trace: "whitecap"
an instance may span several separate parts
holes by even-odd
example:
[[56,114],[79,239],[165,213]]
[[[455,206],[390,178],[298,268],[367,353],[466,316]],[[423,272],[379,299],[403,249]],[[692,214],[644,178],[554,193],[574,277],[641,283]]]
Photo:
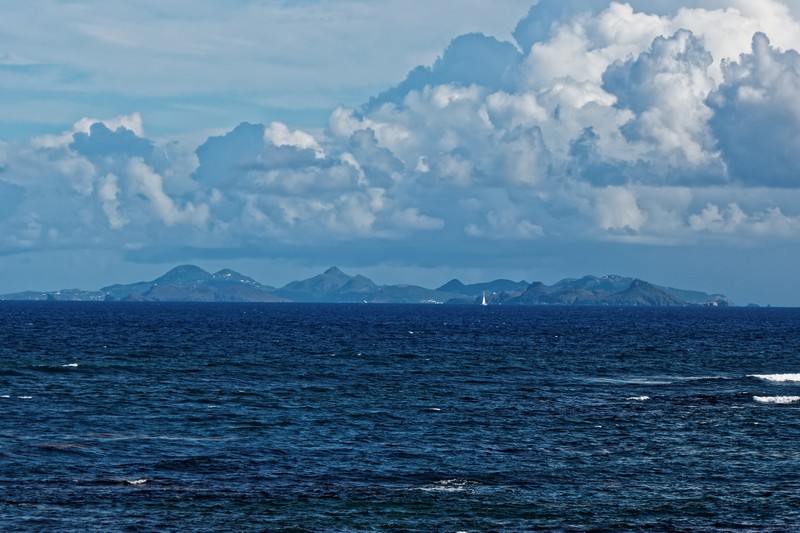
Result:
[[769,381],[778,382],[800,382],[800,373],[788,373],[784,374],[779,374],[757,375],[748,375],[748,377],[751,377]]
[[732,377],[723,375],[705,375],[703,376],[697,376],[677,377],[674,378],[680,381],[696,381],[719,380],[728,380],[733,379]]
[[11,398],[11,396],[9,395],[4,395],[0,396],[0,398]]
[[674,383],[674,380],[666,379],[662,377],[657,377],[651,378],[645,377],[643,378],[586,378],[587,382],[615,385],[670,385]]
[[126,484],[131,485],[141,485],[145,484],[149,482],[149,479],[145,478],[140,478],[142,479],[138,479],[129,481],[125,481]]
[[651,399],[651,397],[647,396],[636,396],[634,397],[630,397],[626,398],[626,400],[633,401],[646,401]]
[[34,397],[30,396],[17,396],[18,399],[31,399]]
[[80,366],[76,363],[73,363],[69,364],[65,364],[61,366],[64,367],[66,367],[64,368],[70,367],[74,368]]
[[757,402],[761,403],[780,404],[789,404],[793,403],[800,402],[800,396],[754,396],[753,399]]
[[447,480],[443,480],[437,481],[432,484],[418,489],[426,492],[465,492],[472,486],[477,485],[478,482],[460,479],[449,479]]

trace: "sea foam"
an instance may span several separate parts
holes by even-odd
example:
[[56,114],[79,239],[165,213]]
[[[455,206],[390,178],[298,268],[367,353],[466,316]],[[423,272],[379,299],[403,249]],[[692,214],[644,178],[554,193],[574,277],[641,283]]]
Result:
[[464,492],[469,490],[473,486],[477,485],[478,482],[460,479],[449,479],[447,480],[443,480],[437,481],[430,485],[420,488],[419,490],[427,492]]
[[761,403],[778,404],[789,404],[793,403],[800,402],[800,396],[754,396],[753,399],[757,402]]
[[776,382],[800,382],[800,373],[795,373],[791,374],[779,374],[757,375],[748,375],[748,377],[752,377],[764,380]]

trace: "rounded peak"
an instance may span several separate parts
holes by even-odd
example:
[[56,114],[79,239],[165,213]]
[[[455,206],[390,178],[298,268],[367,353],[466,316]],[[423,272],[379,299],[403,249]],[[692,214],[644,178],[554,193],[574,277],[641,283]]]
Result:
[[464,289],[466,286],[458,279],[455,278],[438,288],[437,290],[445,291],[455,289]]
[[169,271],[154,282],[156,283],[167,284],[175,284],[192,283],[206,280],[212,277],[210,273],[201,268],[194,265],[179,265]]
[[179,265],[168,271],[168,274],[177,273],[196,273],[209,274],[208,272],[201,268],[195,265],[187,264]]
[[245,282],[253,282],[252,278],[251,278],[231,269],[226,268],[214,273],[212,277],[217,280]]

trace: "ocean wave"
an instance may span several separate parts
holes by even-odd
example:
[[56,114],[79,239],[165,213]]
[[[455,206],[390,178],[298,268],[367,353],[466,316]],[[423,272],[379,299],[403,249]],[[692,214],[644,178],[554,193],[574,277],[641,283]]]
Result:
[[613,385],[671,385],[682,382],[718,380],[727,380],[732,379],[730,376],[720,375],[680,376],[674,375],[651,375],[653,376],[610,378],[601,377],[599,378],[587,378],[586,381]]
[[203,442],[219,442],[235,440],[239,438],[234,436],[220,437],[201,437],[165,434],[138,434],[116,433],[88,433],[75,435],[76,438],[90,439],[127,440],[155,440],[178,441]]
[[647,396],[636,396],[634,397],[630,397],[626,398],[626,400],[633,401],[646,401],[651,399],[651,397]]
[[753,399],[757,402],[761,403],[778,404],[788,404],[800,402],[800,396],[753,396]]
[[677,377],[673,378],[682,381],[696,381],[719,380],[726,380],[735,379],[730,376],[720,375],[704,375],[702,376],[695,376]]
[[437,481],[432,484],[418,489],[425,492],[464,492],[468,490],[473,486],[479,484],[475,481],[471,481],[462,479],[449,479],[447,480],[443,480]]
[[45,373],[61,373],[70,372],[72,368],[78,367],[78,363],[72,363],[68,364],[57,364],[51,365],[45,364],[41,365],[39,364],[28,367],[33,371]]
[[764,380],[776,382],[800,382],[800,373],[788,373],[784,374],[777,374],[755,375],[748,375],[748,377],[751,377]]
[[586,381],[593,383],[597,383],[613,385],[671,385],[676,381],[670,381],[660,377],[657,378],[587,378]]
[[139,486],[147,484],[151,482],[151,480],[147,478],[140,478],[128,479],[117,477],[112,477],[110,478],[102,478],[87,482],[89,485],[108,486]]

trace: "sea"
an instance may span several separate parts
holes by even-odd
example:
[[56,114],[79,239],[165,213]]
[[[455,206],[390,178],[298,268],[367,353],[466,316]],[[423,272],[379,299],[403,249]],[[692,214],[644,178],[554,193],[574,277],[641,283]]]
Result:
[[0,307],[0,531],[800,531],[800,309],[700,308],[528,307],[419,305],[1,302]]

